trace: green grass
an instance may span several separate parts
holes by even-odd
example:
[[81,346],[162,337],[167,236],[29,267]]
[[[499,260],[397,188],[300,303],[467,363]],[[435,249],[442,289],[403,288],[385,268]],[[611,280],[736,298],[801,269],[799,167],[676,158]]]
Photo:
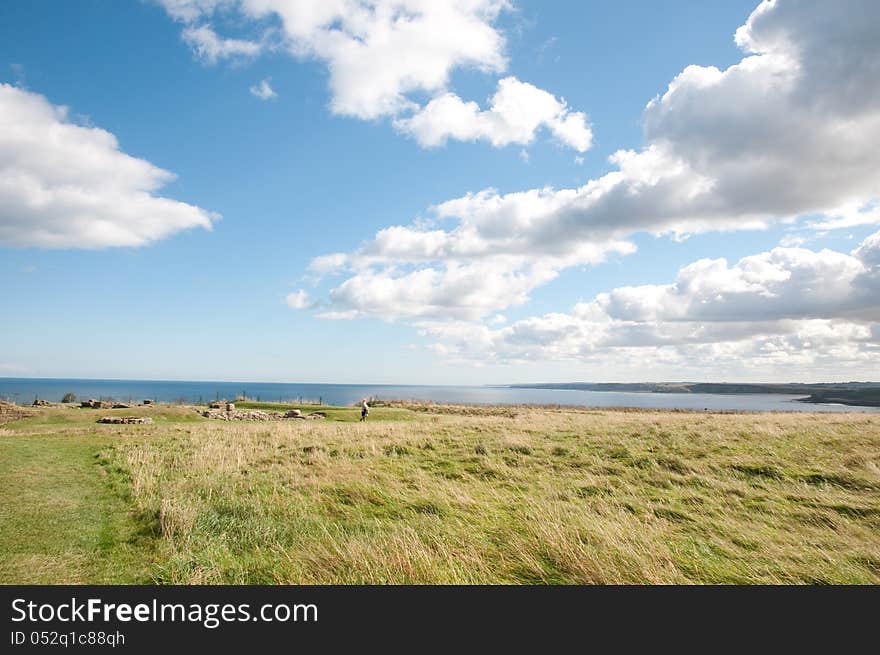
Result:
[[[190,408],[161,407],[110,411],[51,408],[0,427],[0,582],[316,583],[879,583],[880,573],[880,417],[864,414],[730,414],[515,408],[469,408],[401,404],[374,408],[367,423],[358,423],[358,408],[326,408],[328,421],[245,422],[206,421]],[[152,415],[154,425],[94,425],[97,416],[116,413]]]

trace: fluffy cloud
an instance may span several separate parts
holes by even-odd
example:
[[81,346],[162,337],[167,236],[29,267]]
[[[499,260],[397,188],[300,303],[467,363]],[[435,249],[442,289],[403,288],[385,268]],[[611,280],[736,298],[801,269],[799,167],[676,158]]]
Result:
[[505,0],[453,0],[446,2],[417,0],[160,0],[171,16],[190,25],[212,17],[218,11],[237,11],[250,20],[280,24],[279,45],[297,56],[316,58],[325,62],[329,68],[332,96],[331,107],[335,113],[368,119],[397,114],[414,106],[406,95],[412,92],[436,92],[444,88],[453,69],[460,66],[471,66],[488,71],[501,71],[505,66],[504,39],[492,24],[506,5]]
[[255,85],[250,87],[250,93],[256,97],[260,98],[262,100],[268,100],[276,98],[278,94],[272,89],[269,79],[265,79]]
[[466,102],[453,93],[446,93],[436,97],[410,117],[397,120],[394,125],[403,132],[412,135],[423,147],[434,147],[445,144],[449,138],[464,141],[486,140],[496,147],[512,144],[530,144],[534,139],[537,131],[542,127],[548,128],[560,142],[580,152],[586,151],[591,146],[592,136],[585,114],[571,111],[564,101],[541,89],[512,77],[501,79],[488,110],[481,110],[476,102]]
[[[413,136],[426,147],[440,145],[450,138],[469,141],[484,140],[498,147],[512,143],[523,144],[533,141],[536,131],[544,126],[562,143],[582,152],[590,147],[592,135],[584,113],[571,111],[564,101],[532,85],[510,78],[502,79],[487,111],[446,91],[452,70],[465,66],[496,74],[506,69],[505,39],[494,24],[500,13],[510,5],[506,0],[283,0],[160,0],[170,15],[186,25],[183,35],[199,57],[210,63],[230,57],[252,56],[264,49],[285,50],[298,57],[319,59],[328,65],[332,112],[364,119],[395,117],[397,129]],[[234,11],[250,21],[261,34],[255,41],[218,37],[209,20]],[[422,108],[412,98],[413,94],[428,93],[435,97]]]
[[110,246],[139,246],[161,239],[181,230],[197,227],[209,229],[218,216],[195,206],[155,195],[156,191],[175,178],[173,174],[121,151],[114,135],[99,128],[76,125],[68,119],[66,107],[53,106],[44,96],[0,83],[0,244],[11,246],[32,246],[52,248],[98,248]]
[[756,321],[792,318],[853,317],[865,320],[879,320],[877,298],[872,298],[863,285],[872,269],[869,260],[874,251],[868,242],[850,255],[825,249],[817,252],[801,248],[776,248],[768,252],[744,258],[731,268],[725,259],[702,259],[682,269],[673,284],[665,286],[649,285],[621,288],[603,296],[598,300],[604,311],[615,319],[645,322],[689,320],[716,321]]
[[[869,0],[854,0],[848,3],[783,0],[761,3],[735,37],[746,56],[727,70],[690,65],[670,83],[665,93],[649,102],[644,113],[644,148],[618,151],[609,159],[616,169],[575,189],[538,189],[502,194],[491,188],[442,203],[432,210],[444,227],[423,223],[385,228],[355,252],[334,257],[352,271],[352,276],[329,294],[334,316],[439,316],[462,317],[455,290],[461,271],[474,271],[474,293],[500,301],[471,306],[470,315],[503,309],[502,298],[518,304],[533,286],[547,282],[562,268],[599,262],[610,252],[634,252],[625,239],[636,233],[681,236],[702,232],[766,228],[770,223],[812,216],[821,229],[880,222],[880,39],[880,4]],[[486,113],[464,107],[461,102],[446,99],[454,116],[439,132],[460,136],[472,134],[459,127]],[[814,280],[836,291],[837,280]],[[724,274],[707,267],[700,275]],[[527,275],[532,269],[551,273],[538,276]],[[762,309],[777,302],[771,298],[759,305]],[[357,302],[347,290],[357,287]],[[480,275],[489,265],[492,275]],[[524,274],[534,283],[523,285]]]
[[514,362],[538,360],[562,360],[639,366],[655,360],[666,366],[692,366],[695,361],[711,368],[727,363],[741,364],[745,361],[753,368],[829,365],[853,367],[868,372],[880,362],[880,231],[867,238],[850,254],[825,250],[817,252],[799,248],[781,248],[744,258],[731,267],[723,260],[701,260],[681,269],[674,283],[618,288],[576,305],[570,313],[552,313],[523,320],[498,329],[464,321],[420,323],[422,333],[438,341],[434,347],[448,358],[481,362]]
[[540,260],[533,254],[496,254],[485,252],[482,256],[458,257],[457,252],[476,251],[481,245],[468,243],[466,234],[449,241],[440,239],[417,250],[406,247],[411,234],[404,228],[391,228],[358,253],[330,256],[313,262],[312,270],[331,270],[329,263],[352,268],[353,274],[330,292],[322,318],[347,319],[376,315],[384,319],[447,318],[471,320],[480,318],[504,308],[525,303],[533,289],[552,280],[572,262],[597,263],[612,255],[631,253],[635,247],[626,242],[611,242],[598,245],[581,244],[575,249],[547,253]]
[[331,309],[321,315],[326,318],[353,318],[369,315],[378,315],[387,318],[455,317],[465,319],[479,318],[494,309],[522,303],[527,300],[529,291],[555,277],[555,271],[547,266],[510,270],[493,262],[482,262],[477,264],[465,265],[450,263],[442,269],[422,268],[395,277],[366,270],[351,277],[331,292],[329,302]]

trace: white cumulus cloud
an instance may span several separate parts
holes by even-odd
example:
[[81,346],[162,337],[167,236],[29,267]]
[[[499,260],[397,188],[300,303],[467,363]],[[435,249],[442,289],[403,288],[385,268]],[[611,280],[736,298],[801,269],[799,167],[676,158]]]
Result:
[[[609,242],[596,245],[580,244],[574,250],[556,249],[540,257],[532,253],[505,254],[479,253],[480,243],[468,243],[468,234],[460,234],[450,239],[439,239],[433,243],[421,243],[418,249],[407,247],[411,235],[406,228],[389,228],[363,249],[344,258],[344,265],[352,274],[330,292],[327,301],[330,309],[322,316],[339,319],[375,316],[391,320],[401,318],[438,318],[477,319],[504,308],[525,303],[531,291],[555,279],[560,271],[575,262],[596,264],[615,254],[628,254],[636,248],[628,242]],[[317,267],[312,264],[313,271],[325,268],[323,259]],[[458,253],[473,253],[461,257]]]
[[[226,58],[252,57],[264,50],[284,50],[298,58],[316,59],[327,65],[331,95],[330,106],[333,113],[365,119],[393,117],[398,130],[411,135],[423,146],[432,147],[453,139],[470,141],[483,140],[495,146],[530,143],[540,128],[546,128],[558,141],[582,153],[589,148],[593,137],[584,113],[571,110],[564,101],[543,90],[512,77],[502,79],[488,109],[482,111],[476,103],[463,100],[447,90],[452,71],[467,67],[490,73],[502,73],[507,67],[504,36],[495,24],[500,14],[512,5],[506,0],[263,0],[160,0],[171,17],[184,23],[183,37],[201,59],[211,64]],[[241,39],[218,36],[212,22],[216,15],[240,14],[245,25],[258,32],[257,38]],[[434,96],[424,107],[412,98],[420,93]]]
[[843,366],[850,373],[861,372],[870,378],[880,364],[880,231],[865,239],[852,253],[781,247],[742,259],[732,266],[723,260],[700,260],[681,269],[673,283],[617,288],[576,305],[570,312],[552,313],[521,320],[496,329],[480,323],[460,321],[430,321],[419,324],[423,334],[436,340],[435,346],[447,357],[481,363],[550,360],[569,360],[609,367],[621,365],[644,371],[654,362],[672,369],[680,366],[707,370],[729,365],[738,367],[744,375],[774,367],[789,372],[795,367],[826,367],[836,378]]
[[331,107],[335,113],[369,119],[396,114],[414,105],[406,96],[412,92],[435,92],[443,89],[453,68],[469,66],[488,71],[502,71],[506,65],[503,37],[492,24],[508,3],[504,0],[452,0],[445,2],[416,0],[160,0],[170,15],[186,24],[186,30],[206,28],[201,40],[208,44],[205,51],[211,53],[214,32],[207,22],[218,12],[236,12],[257,24],[272,22],[266,33],[279,24],[278,45],[298,57],[315,58],[327,64],[332,95]]
[[498,147],[514,144],[526,145],[532,142],[540,128],[546,128],[562,143],[580,152],[588,150],[592,141],[592,133],[585,115],[580,112],[572,112],[564,101],[541,89],[512,77],[507,77],[499,81],[497,90],[491,99],[489,109],[481,110],[476,102],[466,102],[452,92],[439,95],[409,117],[396,120],[395,125],[400,131],[411,135],[424,147],[442,146],[450,138],[462,141],[485,140]]
[[53,105],[44,96],[0,83],[0,245],[57,248],[99,248],[111,246],[141,246],[166,237],[179,231],[196,227],[209,229],[220,216],[198,207],[156,195],[160,188],[174,179],[174,175],[144,160],[122,152],[114,135],[100,128],[77,125],[69,119],[67,107]]
[[[745,55],[740,62],[723,71],[713,67],[688,66],[670,83],[665,93],[649,101],[644,113],[644,146],[639,150],[620,150],[610,158],[613,170],[574,189],[545,188],[503,193],[490,188],[445,202],[432,209],[438,221],[385,228],[356,251],[339,257],[352,275],[329,294],[335,316],[449,316],[483,316],[524,301],[530,290],[553,279],[562,268],[600,262],[610,253],[635,252],[627,240],[636,233],[682,237],[694,233],[765,228],[775,222],[811,217],[816,230],[880,222],[880,38],[880,3],[866,0],[833,3],[816,0],[762,2],[735,36]],[[465,136],[472,117],[487,113],[447,97],[451,118],[439,132]],[[475,291],[465,304],[459,300],[461,276],[471,272]],[[526,138],[528,131],[512,131],[505,138]],[[835,280],[827,279],[828,289],[835,289]],[[475,294],[487,301],[472,302]]]

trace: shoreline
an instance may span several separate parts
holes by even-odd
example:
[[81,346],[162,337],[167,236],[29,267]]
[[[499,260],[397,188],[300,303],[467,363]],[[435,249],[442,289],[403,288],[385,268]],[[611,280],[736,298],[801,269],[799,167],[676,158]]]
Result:
[[854,383],[847,389],[800,385],[764,387],[757,385],[720,385],[658,386],[646,383],[636,385],[611,383],[599,385],[580,383],[541,385],[478,386],[474,385],[360,385],[193,382],[12,378],[0,378],[0,399],[25,406],[38,399],[54,402],[61,401],[64,396],[74,396],[76,402],[88,399],[120,401],[135,405],[145,399],[180,404],[204,404],[211,401],[244,397],[261,402],[276,402],[348,405],[365,397],[381,399],[409,399],[414,401],[471,405],[554,405],[597,408],[630,407],[676,410],[709,411],[842,411],[842,407],[859,408],[863,411],[880,411],[880,386],[868,386],[879,383]]

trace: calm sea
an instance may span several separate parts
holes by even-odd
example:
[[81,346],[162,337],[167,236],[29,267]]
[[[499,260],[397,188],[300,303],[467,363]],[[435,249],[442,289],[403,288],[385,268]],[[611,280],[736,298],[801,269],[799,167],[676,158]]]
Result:
[[350,405],[364,398],[429,400],[439,402],[481,404],[555,404],[577,406],[662,408],[761,411],[880,411],[880,408],[851,407],[833,404],[809,404],[795,401],[801,396],[770,394],[715,394],[612,392],[472,386],[365,385],[174,381],[10,378],[0,378],[0,399],[29,405],[36,398],[59,402],[67,392],[75,394],[78,399],[105,398],[127,401],[153,400],[163,402],[204,402],[219,398],[231,399],[240,396],[267,401],[321,402],[332,405]]

